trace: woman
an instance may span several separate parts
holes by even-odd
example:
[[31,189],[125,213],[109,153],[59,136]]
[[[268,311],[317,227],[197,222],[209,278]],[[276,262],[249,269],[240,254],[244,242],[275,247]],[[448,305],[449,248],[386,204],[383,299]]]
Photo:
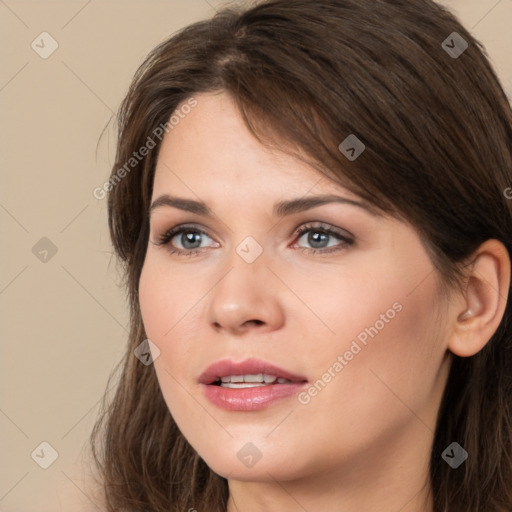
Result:
[[512,111],[480,44],[443,8],[429,0],[269,0],[245,10],[223,9],[212,19],[185,28],[153,50],[137,72],[120,110],[117,156],[108,185],[109,225],[113,244],[124,269],[131,308],[131,329],[116,395],[95,428],[92,440],[104,484],[108,511],[253,511],[510,512],[512,508],[512,350],[510,283],[510,255],[512,247],[512,203],[506,193],[512,183]]

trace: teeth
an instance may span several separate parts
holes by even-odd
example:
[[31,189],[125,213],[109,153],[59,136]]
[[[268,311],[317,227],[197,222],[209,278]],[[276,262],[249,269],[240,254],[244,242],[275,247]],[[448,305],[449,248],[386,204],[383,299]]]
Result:
[[290,380],[283,378],[277,378],[276,376],[259,373],[260,374],[233,375],[220,377],[221,387],[236,388],[256,387],[258,386],[276,383],[282,384],[291,382]]
[[221,377],[221,381],[224,383],[230,382],[235,383],[264,383],[262,382],[269,383],[274,382],[278,378],[270,375],[265,375],[261,373],[257,374],[234,375]]
[[261,387],[267,385],[263,383],[234,383],[228,382],[230,383],[223,383],[222,382],[221,387],[228,388],[235,388],[237,389],[246,388]]
[[250,375],[252,374],[244,375],[243,377],[243,381],[247,383],[255,383],[259,382],[260,383],[264,382],[264,378],[263,374],[259,373],[261,374]]

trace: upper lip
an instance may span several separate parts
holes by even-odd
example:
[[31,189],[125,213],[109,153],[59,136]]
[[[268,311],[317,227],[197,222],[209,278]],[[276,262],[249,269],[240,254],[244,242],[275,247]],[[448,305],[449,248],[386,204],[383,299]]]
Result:
[[228,359],[220,360],[210,365],[199,377],[199,382],[203,384],[211,384],[221,377],[236,375],[259,374],[264,374],[286,379],[295,382],[305,382],[308,380],[303,376],[292,373],[266,361],[252,358],[240,362],[236,362]]

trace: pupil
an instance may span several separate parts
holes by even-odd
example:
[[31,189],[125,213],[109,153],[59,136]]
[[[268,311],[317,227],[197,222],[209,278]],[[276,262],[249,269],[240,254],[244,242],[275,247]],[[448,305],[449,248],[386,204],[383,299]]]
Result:
[[[310,243],[313,247],[317,248],[319,247],[315,247],[315,244],[325,242],[328,236],[327,234],[323,233],[315,232],[311,232],[308,238],[309,238],[308,243]],[[323,236],[323,240],[321,240],[322,238]]]
[[[182,237],[182,241],[184,247],[187,248],[192,249],[197,247],[197,246],[191,247],[186,245],[190,242],[194,243],[194,239],[197,237],[195,241],[196,242],[198,242],[198,246],[201,246],[200,245],[200,235],[201,234],[197,233],[188,232],[187,234],[183,234]],[[183,241],[184,241],[186,242],[184,244]],[[185,238],[183,238],[184,235]]]

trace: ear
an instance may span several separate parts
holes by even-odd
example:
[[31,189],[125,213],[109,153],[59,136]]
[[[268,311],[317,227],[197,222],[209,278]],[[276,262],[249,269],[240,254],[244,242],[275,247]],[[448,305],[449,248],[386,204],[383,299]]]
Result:
[[448,342],[448,348],[455,354],[461,357],[468,357],[477,353],[485,346],[497,329],[502,319],[506,307],[510,284],[511,272],[510,258],[504,245],[499,241],[492,239],[483,243],[473,254],[468,265],[469,271],[466,282],[465,293],[457,303],[452,333]]

